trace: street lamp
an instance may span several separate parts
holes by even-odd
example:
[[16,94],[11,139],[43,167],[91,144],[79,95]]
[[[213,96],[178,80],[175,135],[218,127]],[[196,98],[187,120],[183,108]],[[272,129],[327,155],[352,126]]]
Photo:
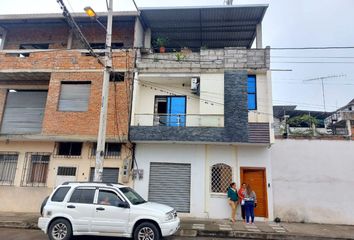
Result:
[[109,0],[108,8],[107,23],[107,28],[100,22],[98,20],[97,14],[95,12],[91,7],[85,7],[84,9],[87,15],[93,18],[105,29],[106,33],[106,44],[104,62],[105,63],[104,68],[102,91],[101,107],[100,112],[99,126],[97,142],[96,157],[94,179],[95,182],[102,182],[103,164],[104,160],[106,131],[107,115],[107,111],[109,91],[109,80],[112,67],[112,57],[111,44],[112,36],[113,4],[113,0]]

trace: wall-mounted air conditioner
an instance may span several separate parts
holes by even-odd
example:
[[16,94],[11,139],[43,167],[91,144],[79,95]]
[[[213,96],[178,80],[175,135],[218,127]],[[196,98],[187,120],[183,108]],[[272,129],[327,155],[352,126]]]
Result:
[[200,95],[200,78],[198,77],[192,77],[191,80],[191,89],[192,93],[197,94],[195,95]]

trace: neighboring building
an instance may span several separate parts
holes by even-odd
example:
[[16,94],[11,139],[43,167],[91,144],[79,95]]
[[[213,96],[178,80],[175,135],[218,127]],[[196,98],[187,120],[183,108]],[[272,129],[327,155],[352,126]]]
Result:
[[[140,44],[141,50],[137,58],[137,71],[134,81],[134,85],[130,134],[131,141],[135,143],[136,177],[134,188],[144,197],[151,201],[166,203],[174,207],[184,216],[218,218],[229,218],[230,211],[225,192],[229,184],[234,180],[239,188],[241,182],[246,182],[252,185],[257,194],[258,202],[255,214],[259,217],[273,219],[272,194],[272,184],[269,147],[273,141],[273,131],[270,127],[273,121],[272,112],[270,62],[270,48],[262,48],[262,33],[261,24],[268,5],[241,6],[141,9],[140,26]],[[165,46],[168,53],[152,53],[154,40],[160,37],[170,39]],[[256,48],[251,48],[256,38]]]
[[[287,115],[286,119],[291,119],[292,117],[310,114],[318,119],[320,123],[317,129],[324,130],[321,134],[314,136],[303,134],[287,134],[286,137],[280,132],[276,136],[275,144],[271,147],[271,156],[274,208],[274,217],[280,217],[282,221],[339,224],[354,224],[354,219],[353,215],[354,209],[352,202],[354,197],[354,192],[350,190],[352,188],[354,180],[353,169],[353,152],[354,148],[353,137],[350,137],[346,131],[346,123],[352,112],[353,102],[333,113],[326,113],[313,111],[295,110],[295,106],[274,106],[274,117],[275,121],[282,118]],[[337,127],[337,131],[332,131],[332,126]],[[294,131],[299,129],[296,127],[289,127]],[[339,133],[338,128],[342,129]],[[329,121],[332,125],[328,125]]]
[[332,130],[333,134],[339,134],[348,136],[350,138],[354,139],[353,135],[354,131],[354,99],[353,98],[348,104],[341,108],[340,108],[332,114],[327,118],[325,120],[326,127]]
[[[275,136],[281,136],[285,138],[289,136],[303,136],[310,135],[314,136],[323,135],[328,135],[333,134],[331,130],[326,128],[325,123],[325,119],[333,113],[327,112],[307,110],[298,110],[296,105],[279,105],[277,106],[273,106],[274,122],[274,130]],[[313,119],[317,120],[315,126],[312,126],[311,122],[302,121],[295,124],[292,120],[296,118],[302,117],[307,115],[309,120]]]
[[[1,201],[0,211],[38,211],[40,204],[56,185],[68,180],[89,181],[93,176],[93,168],[95,164],[95,143],[97,138],[103,74],[103,68],[94,57],[90,56],[68,25],[61,14],[39,14],[37,15],[8,15],[0,16],[0,35],[1,41],[0,62],[0,191]],[[130,91],[135,54],[133,50],[135,30],[136,12],[114,12],[113,25],[113,72],[110,84],[107,131],[106,160],[104,164],[103,180],[128,183],[128,173],[124,170],[130,167],[132,153],[128,138]],[[105,47],[105,32],[96,22],[82,14],[74,17],[93,48],[100,49]],[[102,17],[102,21],[107,21]]]

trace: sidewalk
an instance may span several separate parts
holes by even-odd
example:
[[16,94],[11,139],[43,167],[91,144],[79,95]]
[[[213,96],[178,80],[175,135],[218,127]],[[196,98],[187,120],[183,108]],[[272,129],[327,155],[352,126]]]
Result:
[[[247,225],[241,222],[233,224],[229,221],[225,220],[213,220],[186,218],[181,219],[181,228],[176,234],[177,236],[192,237],[222,237],[257,239],[291,240],[300,239],[309,239],[313,240],[328,239],[349,239],[354,240],[354,226],[338,225],[313,224],[291,223],[282,223],[278,224],[270,222],[258,222],[254,225]],[[16,228],[35,229],[37,228],[37,220],[39,216],[38,214],[28,213],[20,213],[0,212],[0,227]]]

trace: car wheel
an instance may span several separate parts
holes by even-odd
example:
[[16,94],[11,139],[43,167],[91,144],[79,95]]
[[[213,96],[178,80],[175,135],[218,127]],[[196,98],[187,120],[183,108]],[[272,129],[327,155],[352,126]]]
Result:
[[50,240],[68,240],[71,238],[72,234],[72,229],[70,224],[69,221],[68,221],[64,219],[58,219],[51,223],[51,224],[49,228],[48,235]]
[[160,234],[158,229],[153,223],[147,222],[143,222],[135,229],[134,234],[134,240],[159,240],[160,238]]

